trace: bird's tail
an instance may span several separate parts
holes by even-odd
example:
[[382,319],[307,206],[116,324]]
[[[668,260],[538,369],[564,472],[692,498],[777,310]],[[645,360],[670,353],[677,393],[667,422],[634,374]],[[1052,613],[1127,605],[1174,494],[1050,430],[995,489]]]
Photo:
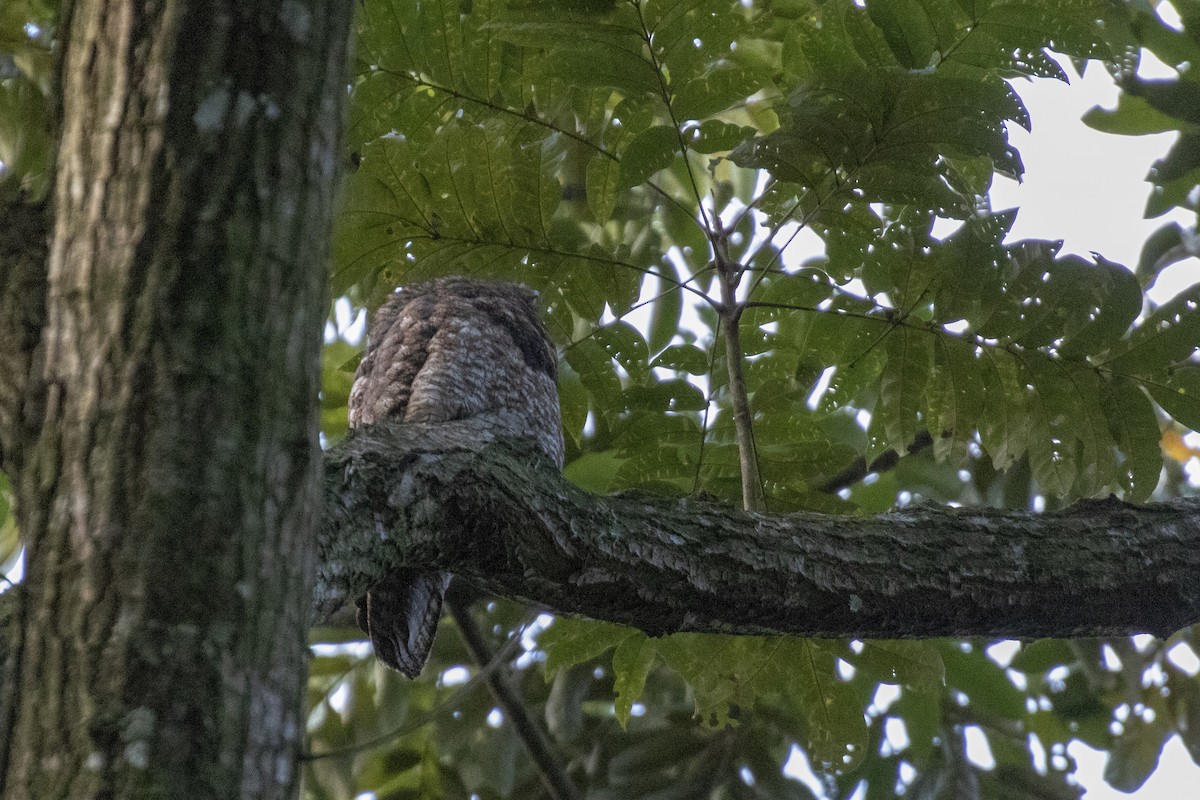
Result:
[[365,609],[360,606],[359,625],[369,634],[376,656],[384,663],[411,678],[418,677],[429,656],[441,611],[444,595],[451,578],[450,573],[397,569],[389,573],[367,593]]

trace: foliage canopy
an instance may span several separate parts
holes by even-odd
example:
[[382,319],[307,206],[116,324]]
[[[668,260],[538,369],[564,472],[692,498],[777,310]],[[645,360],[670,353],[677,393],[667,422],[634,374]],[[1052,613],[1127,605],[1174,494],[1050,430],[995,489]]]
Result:
[[[1089,113],[1092,126],[1118,134],[1180,131],[1175,147],[1154,167],[1148,215],[1195,208],[1200,169],[1196,77],[1181,65],[1200,61],[1200,5],[1178,1],[1182,30],[1162,23],[1149,3],[1094,0],[367,0],[360,6],[349,134],[350,162],[331,273],[332,296],[372,309],[396,286],[451,272],[519,280],[539,290],[562,357],[560,385],[570,479],[595,492],[702,493],[740,504],[742,480],[728,361],[743,364],[761,492],[769,509],[871,514],[913,500],[1034,507],[1115,493],[1135,502],[1184,492],[1180,431],[1200,428],[1200,283],[1154,309],[1143,291],[1196,233],[1168,224],[1150,239],[1138,269],[1061,253],[1061,241],[1005,241],[1017,211],[991,209],[987,197],[994,175],[1020,179],[1024,166],[1006,131],[1032,124],[1011,79],[1067,77],[1055,56],[1104,62],[1125,89],[1116,110]],[[1112,752],[1106,779],[1132,790],[1154,769],[1164,739],[1177,732],[1200,762],[1200,683],[1166,656],[1171,646],[1197,643],[1191,630],[1163,642],[1038,641],[1017,646],[1011,663],[986,641],[851,642],[681,634],[660,639],[600,622],[532,619],[516,605],[494,601],[482,613],[501,657],[514,657],[519,688],[592,798],[813,797],[781,769],[795,744],[805,750],[829,797],[966,797],[1078,797],[1066,744],[1075,739]],[[406,684],[351,645],[357,631],[320,629],[311,674],[309,797],[533,797],[542,789],[513,729],[490,715],[493,701],[460,665],[470,662],[460,642],[444,630],[425,679]],[[7,170],[0,191],[45,192],[49,16],[30,0],[6,6],[0,21],[0,156]],[[325,370],[323,432],[341,435],[357,343],[330,331]],[[1140,47],[1180,70],[1170,82],[1138,78]],[[966,731],[983,731],[996,765],[985,770],[966,757]],[[847,479],[892,451],[895,468]],[[801,236],[820,242],[822,255],[801,260]],[[736,293],[721,293],[722,269],[735,276]]]

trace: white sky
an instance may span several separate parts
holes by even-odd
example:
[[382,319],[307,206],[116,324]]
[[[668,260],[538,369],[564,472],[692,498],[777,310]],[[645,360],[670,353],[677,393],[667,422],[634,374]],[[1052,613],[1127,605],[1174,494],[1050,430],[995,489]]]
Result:
[[[1151,164],[1166,153],[1176,134],[1171,133],[1136,137],[1116,136],[1095,131],[1080,122],[1081,115],[1094,106],[1115,107],[1118,91],[1103,68],[1092,67],[1083,78],[1073,74],[1071,86],[1050,80],[1016,82],[1016,87],[1029,109],[1033,129],[1031,133],[1011,125],[1010,140],[1021,153],[1027,169],[1023,184],[999,178],[993,186],[992,201],[996,210],[1016,206],[1020,208],[1011,238],[1065,239],[1064,250],[1086,256],[1091,250],[1132,268],[1137,262],[1144,240],[1171,218],[1190,228],[1193,223],[1182,210],[1154,219],[1142,219],[1150,186],[1144,180]],[[1173,266],[1152,295],[1157,302],[1200,279],[1200,265],[1195,258]],[[1174,72],[1158,63],[1142,68],[1147,77],[1171,76]]]
[[[1065,250],[1083,255],[1093,251],[1132,268],[1137,263],[1142,244],[1151,233],[1172,218],[1189,228],[1195,221],[1181,211],[1148,221],[1142,217],[1150,186],[1144,179],[1152,162],[1164,155],[1174,139],[1174,133],[1130,138],[1095,132],[1080,121],[1081,115],[1094,106],[1114,107],[1117,89],[1103,68],[1091,68],[1083,78],[1073,75],[1071,86],[1052,81],[1020,82],[1015,86],[1029,108],[1033,131],[1010,130],[1010,140],[1021,152],[1027,172],[1022,185],[1000,179],[992,192],[994,208],[1020,207],[1012,238],[1064,238]],[[1200,768],[1194,764],[1177,736],[1166,744],[1158,769],[1138,792],[1126,795],[1106,785],[1101,777],[1108,755],[1077,743],[1068,749],[1079,765],[1077,777],[1086,789],[1085,800],[1163,800],[1193,796],[1200,791]],[[1190,259],[1172,266],[1153,287],[1152,297],[1157,303],[1200,280],[1200,260]],[[1174,72],[1159,64],[1146,64],[1141,72],[1147,77],[1170,77]]]

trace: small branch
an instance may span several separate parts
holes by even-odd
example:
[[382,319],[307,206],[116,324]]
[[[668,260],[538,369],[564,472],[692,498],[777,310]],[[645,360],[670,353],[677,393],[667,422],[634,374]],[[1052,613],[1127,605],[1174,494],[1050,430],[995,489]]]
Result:
[[724,314],[724,328],[726,339],[726,359],[729,385],[739,457],[743,496],[743,508],[748,511],[762,511],[765,507],[765,500],[759,471],[753,429],[753,423],[746,387],[739,329],[740,309],[735,313]]
[[520,424],[500,416],[450,423],[360,429],[326,452],[326,512],[321,536],[315,610],[319,619],[367,589],[385,570],[400,565],[449,571],[490,592],[551,610],[631,625],[653,634],[686,631],[868,638],[998,636],[1015,638],[1117,636],[1146,632],[1165,636],[1200,619],[1200,500],[1139,507],[1115,501],[1084,501],[1055,514],[917,505],[873,517],[750,513],[695,499],[665,499],[636,494],[597,498],[568,483],[530,444],[500,438],[518,433]]
[[652,33],[647,26],[640,3],[634,2],[634,8],[637,14],[643,40],[650,63],[659,83],[660,95],[674,128],[679,149],[701,219],[702,226],[706,232],[714,230],[706,208],[688,156],[689,149],[683,137],[679,120],[672,105],[672,94],[666,79],[663,65],[659,61],[654,45]]
[[[485,680],[494,698],[510,721],[534,762],[551,797],[555,800],[580,800],[580,795],[563,770],[549,740],[541,728],[530,716],[523,699],[512,687],[505,666],[487,673]],[[494,657],[471,613],[469,607],[460,603],[459,598],[452,593],[447,598],[447,606],[477,667],[482,669],[492,662]]]
[[[889,449],[879,455],[868,465],[864,457],[859,457],[851,465],[819,487],[819,491],[829,494],[834,494],[859,482],[869,474],[889,471],[897,465],[901,455],[894,449]],[[933,445],[933,437],[926,431],[920,431],[909,446],[906,455],[913,455]]]
[[718,310],[725,336],[725,350],[728,378],[728,385],[733,413],[743,493],[743,508],[748,511],[761,511],[765,509],[765,500],[758,462],[753,429],[753,421],[744,374],[744,358],[740,338],[740,319],[744,308],[737,299],[737,288],[741,273],[737,265],[730,260],[728,253],[728,233],[720,227],[720,218],[715,219],[718,228],[713,237],[715,261],[721,296],[721,306]]
[[307,752],[301,754],[299,760],[303,762],[345,758],[373,749],[399,738],[410,734],[433,721],[442,714],[454,709],[481,683],[489,678],[507,659],[536,615],[529,615],[514,633],[512,638],[496,651],[491,660],[477,671],[468,681],[461,685],[446,699],[395,729],[367,740],[340,749],[315,753]]

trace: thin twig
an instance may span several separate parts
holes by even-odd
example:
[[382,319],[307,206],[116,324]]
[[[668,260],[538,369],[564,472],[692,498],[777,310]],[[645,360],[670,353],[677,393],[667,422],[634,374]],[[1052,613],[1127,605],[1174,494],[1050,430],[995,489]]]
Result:
[[523,622],[511,638],[496,653],[490,662],[442,702],[417,717],[394,729],[380,735],[344,748],[317,753],[302,753],[298,759],[302,762],[306,762],[350,756],[375,748],[388,742],[414,732],[432,721],[447,709],[457,706],[469,693],[497,670],[506,660],[522,637],[524,632],[537,616],[531,613]]
[[700,429],[700,439],[692,488],[692,494],[697,494],[701,487],[701,476],[709,427],[710,413],[712,408],[714,395],[713,382],[711,378],[714,368],[721,329],[722,319],[718,314],[708,357],[708,362],[706,375],[710,378],[708,382],[708,391],[705,397],[705,404]]
[[660,94],[667,112],[670,117],[684,165],[685,170],[695,198],[703,226],[712,238],[714,229],[704,204],[688,155],[689,150],[682,134],[679,120],[672,105],[672,96],[664,72],[664,67],[660,62],[654,48],[653,37],[646,23],[640,2],[634,2],[633,6],[637,14],[643,41],[654,72],[659,82]]
[[[857,483],[871,473],[879,473],[893,469],[898,463],[900,455],[895,449],[888,449],[877,457],[868,465],[864,457],[857,458],[854,463],[822,485],[818,490],[824,493],[834,494]],[[933,445],[933,437],[926,431],[920,431],[908,447],[906,455],[915,454]]]
[[753,431],[753,425],[744,373],[743,353],[740,341],[739,321],[744,308],[737,299],[737,288],[741,275],[740,267],[730,260],[728,254],[728,232],[723,230],[719,217],[713,221],[717,228],[713,237],[715,260],[721,295],[721,306],[718,310],[725,329],[726,353],[728,384],[733,412],[743,491],[743,508],[748,511],[765,511],[765,498],[758,463]]
[[[581,800],[581,795],[566,775],[545,733],[530,715],[522,697],[512,688],[506,670],[498,669],[487,673],[485,680],[493,696],[513,726],[533,760],[550,795],[557,800]],[[453,618],[472,657],[480,667],[490,664],[495,658],[467,606],[461,604],[457,597],[450,595],[447,599],[448,610]]]

